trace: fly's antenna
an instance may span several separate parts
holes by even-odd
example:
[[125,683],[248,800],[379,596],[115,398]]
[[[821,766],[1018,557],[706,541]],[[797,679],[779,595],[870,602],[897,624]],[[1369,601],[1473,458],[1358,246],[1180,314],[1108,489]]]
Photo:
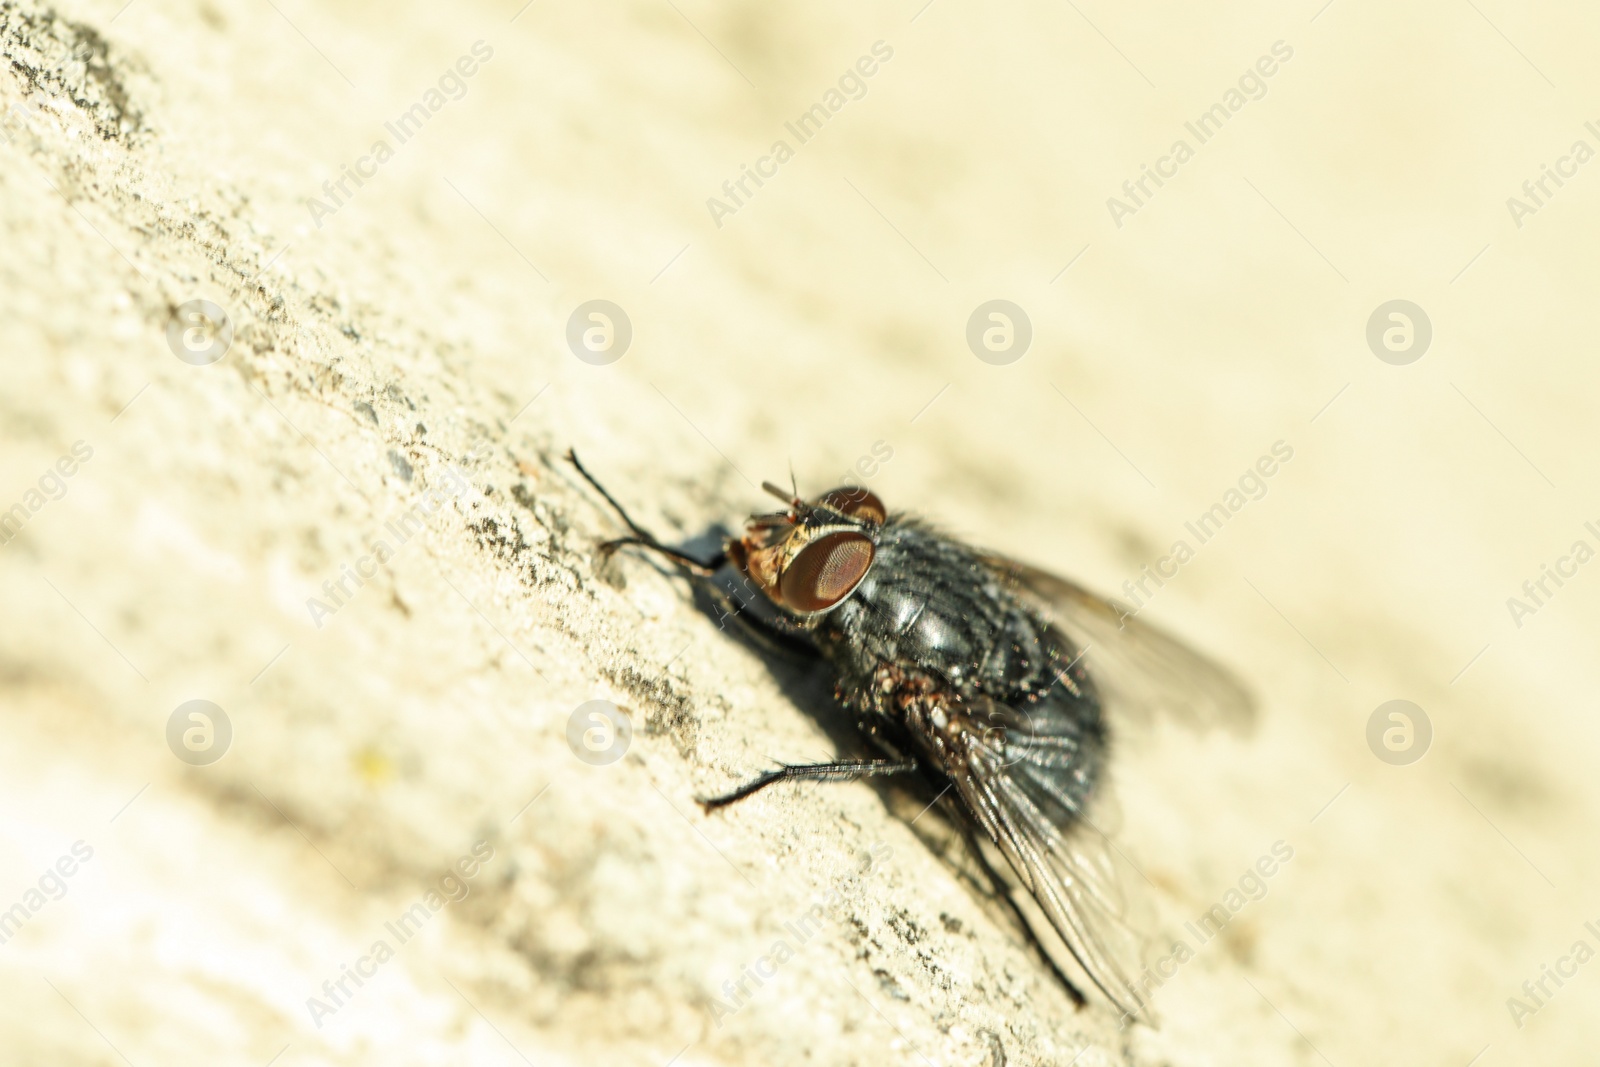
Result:
[[762,486],[763,490],[783,501],[798,515],[804,516],[813,510],[811,506],[800,499],[797,492],[790,493],[768,481],[763,481]]

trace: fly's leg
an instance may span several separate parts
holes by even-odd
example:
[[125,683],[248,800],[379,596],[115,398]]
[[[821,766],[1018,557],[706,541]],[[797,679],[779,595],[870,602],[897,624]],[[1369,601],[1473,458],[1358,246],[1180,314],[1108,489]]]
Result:
[[853,759],[801,765],[784,765],[767,772],[721,796],[698,799],[701,806],[708,811],[739,801],[770,785],[787,781],[854,781],[859,779],[915,771],[919,765],[915,759],[907,758],[889,759]]
[[635,536],[611,539],[601,542],[598,548],[608,556],[622,546],[637,545],[654,551],[672,560],[700,577],[707,577],[714,573],[726,559],[725,555],[721,553],[711,561],[703,561],[661,543],[649,535]]
[[[569,450],[567,458],[584,478],[610,505],[631,531],[630,536],[603,541],[599,546],[600,551],[607,555],[626,545],[637,545],[658,553],[688,571],[691,577],[700,580],[712,603],[712,611],[720,628],[727,630],[730,618],[738,625],[741,631],[768,651],[794,659],[811,660],[816,658],[817,650],[798,629],[779,618],[765,620],[751,617],[745,613],[745,604],[712,579],[728,561],[726,553],[720,552],[710,560],[701,560],[663,544],[652,533],[635,522],[622,506],[581,463],[573,450]],[[738,576],[745,594],[752,599],[761,595],[744,576]]]
[[626,510],[580,462],[574,450],[569,449],[566,457],[587,482],[609,503],[631,532],[632,536],[604,541],[600,546],[601,551],[608,554],[625,545],[639,545],[661,554],[700,577],[709,577],[726,562],[726,553],[719,552],[712,560],[702,561],[660,542],[652,533],[635,522]]
[[995,867],[973,829],[963,823],[962,828],[969,850],[990,879],[995,893],[1005,901],[1028,941],[1064,988],[1076,1008],[1083,1009],[1089,1002],[1084,994],[1065,972],[1041,939],[1014,895],[1018,888],[1006,880]]

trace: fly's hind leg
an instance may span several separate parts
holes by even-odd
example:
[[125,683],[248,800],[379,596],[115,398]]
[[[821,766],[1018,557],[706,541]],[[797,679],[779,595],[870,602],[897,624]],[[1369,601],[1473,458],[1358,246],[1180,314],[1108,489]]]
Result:
[[997,869],[974,828],[962,821],[961,825],[969,850],[990,879],[995,893],[1003,899],[1021,928],[1025,937],[1064,988],[1076,1008],[1081,1009],[1088,1004],[1087,998],[1067,974],[1039,936],[1028,916],[1016,899],[1020,887],[1007,880]]

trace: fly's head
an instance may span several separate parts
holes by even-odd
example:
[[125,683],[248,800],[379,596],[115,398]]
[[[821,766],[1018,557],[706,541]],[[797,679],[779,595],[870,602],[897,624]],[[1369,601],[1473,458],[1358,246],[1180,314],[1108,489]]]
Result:
[[763,488],[787,502],[787,511],[752,516],[742,537],[730,540],[726,551],[731,562],[779,608],[803,621],[820,618],[845,600],[868,574],[876,555],[879,532],[888,515],[877,495],[857,486],[834,489],[809,502],[765,482]]

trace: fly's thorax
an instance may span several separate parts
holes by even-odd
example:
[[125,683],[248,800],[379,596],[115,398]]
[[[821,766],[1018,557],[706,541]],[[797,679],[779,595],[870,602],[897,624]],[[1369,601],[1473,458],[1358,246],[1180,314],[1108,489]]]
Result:
[[1000,628],[1001,605],[986,587],[976,558],[954,542],[913,523],[889,523],[879,534],[875,564],[847,600],[823,622],[822,629],[836,636],[836,643],[848,647],[866,670],[877,662],[895,662],[934,672],[959,686],[974,676]]
[[880,533],[874,565],[840,606],[820,620],[816,632],[821,647],[846,676],[865,679],[881,664],[890,663],[936,674],[956,693],[969,696],[983,693],[998,699],[1027,698],[1048,689],[1065,665],[1059,659],[1059,642],[1049,635],[1049,623],[1027,608],[969,548],[921,525],[890,522]]

